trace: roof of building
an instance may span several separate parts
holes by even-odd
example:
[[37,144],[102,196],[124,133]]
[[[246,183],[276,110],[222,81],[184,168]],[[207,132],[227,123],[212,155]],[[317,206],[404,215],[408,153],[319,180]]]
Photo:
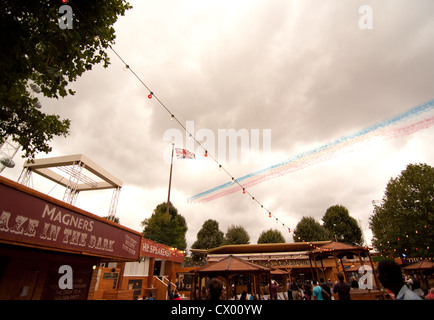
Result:
[[231,245],[226,245],[206,250],[202,249],[190,249],[191,251],[196,253],[211,254],[227,254],[250,253],[261,253],[284,252],[291,252],[306,251],[310,251],[330,243],[332,241],[316,241],[314,242],[306,242],[284,243],[253,244]]
[[346,256],[351,257],[351,256],[360,254],[361,256],[366,257],[369,250],[368,248],[360,246],[347,244],[340,242],[332,241],[309,252],[309,255],[313,255],[317,258],[324,258],[334,253],[339,258]]
[[359,246],[346,244],[341,242],[332,241],[320,247],[319,247],[312,251],[313,252],[335,251],[356,251],[363,250],[361,251],[367,250],[366,248]]
[[194,272],[203,273],[229,272],[233,271],[234,272],[269,272],[273,269],[266,267],[243,260],[242,258],[235,257],[231,255],[217,262],[209,264],[203,267],[194,270]]
[[428,269],[434,269],[434,262],[427,261],[423,260],[425,261],[420,261],[403,267],[403,269],[407,270],[411,270]]

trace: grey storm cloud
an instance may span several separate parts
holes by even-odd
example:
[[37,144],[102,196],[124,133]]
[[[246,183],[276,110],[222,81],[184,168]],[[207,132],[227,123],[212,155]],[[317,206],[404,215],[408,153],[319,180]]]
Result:
[[[181,122],[194,121],[195,131],[205,128],[215,133],[220,129],[271,129],[271,155],[265,162],[245,164],[224,162],[225,167],[236,177],[267,167],[433,99],[434,67],[434,4],[431,0],[301,1],[142,1],[130,1],[133,7],[115,24],[116,40],[115,49]],[[170,166],[162,158],[170,147],[170,141],[162,141],[166,130],[181,129],[155,99],[147,99],[148,92],[110,50],[111,65],[106,69],[96,66],[71,86],[78,93],[61,100],[42,100],[44,109],[72,120],[70,137],[53,139],[53,153],[46,156],[82,153],[125,182],[119,201],[118,214],[122,224],[141,231],[140,221],[150,216],[157,204],[166,201]],[[329,207],[338,203],[346,206],[369,237],[368,219],[372,212],[372,200],[381,200],[388,180],[397,175],[411,162],[434,163],[432,127],[409,136],[366,146],[281,177],[256,185],[249,190],[292,230],[303,216],[312,216],[319,220]],[[203,157],[201,149],[196,145],[197,160],[175,160],[171,200],[188,222],[187,242],[191,246],[205,219],[217,219],[223,232],[232,224],[245,226],[255,244],[261,231],[271,228],[281,230],[288,242],[293,237],[249,199],[237,193],[203,204],[188,204],[186,198],[228,181],[228,176],[218,170],[212,160]],[[80,205],[94,213],[104,215],[109,204],[90,194],[83,195]],[[373,13],[373,29],[359,29],[359,7],[369,4]],[[23,160],[17,160],[17,168],[2,173],[16,181]],[[183,145],[187,138],[183,132]]]

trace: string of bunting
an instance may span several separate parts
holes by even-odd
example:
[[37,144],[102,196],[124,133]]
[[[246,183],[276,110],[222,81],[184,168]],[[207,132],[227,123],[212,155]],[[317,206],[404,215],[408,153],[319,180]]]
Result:
[[[218,168],[226,173],[229,177],[231,182],[235,183],[239,186],[242,191],[242,193],[251,197],[252,201],[256,202],[260,207],[261,209],[265,210],[269,218],[275,218],[276,223],[281,223],[284,228],[286,228],[291,233],[291,229],[276,216],[263,204],[225,168],[218,161],[213,155],[209,153],[207,149],[203,146],[201,142],[197,140],[195,136],[190,132],[187,129],[179,120],[175,115],[163,102],[156,94],[140,77],[118,52],[109,44],[108,47],[118,58],[124,65],[124,71],[130,71],[133,75],[142,85],[147,91],[147,98],[150,99],[154,98],[160,105],[162,107],[169,113],[171,121],[175,121],[186,133],[189,138],[193,139],[196,144],[202,149],[204,153],[204,157],[210,158],[216,162]],[[93,38],[97,40],[99,35],[101,34],[101,31],[86,18],[76,6],[74,6],[75,10],[83,17],[86,22],[90,27],[89,31],[93,30],[94,34],[90,33]],[[72,1],[69,2],[73,5]]]

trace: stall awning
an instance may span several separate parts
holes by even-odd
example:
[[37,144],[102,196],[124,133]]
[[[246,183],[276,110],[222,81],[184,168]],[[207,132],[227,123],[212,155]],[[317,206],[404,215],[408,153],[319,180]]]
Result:
[[269,272],[273,269],[266,267],[262,266],[252,263],[248,262],[236,257],[229,256],[219,261],[197,269],[192,270],[195,273],[210,273],[233,272]]
[[421,261],[417,262],[402,268],[404,270],[421,270],[434,269],[434,262],[426,261]]

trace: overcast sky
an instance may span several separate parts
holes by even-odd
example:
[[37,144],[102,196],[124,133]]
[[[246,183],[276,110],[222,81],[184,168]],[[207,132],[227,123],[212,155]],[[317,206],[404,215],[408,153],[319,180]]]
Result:
[[[219,129],[252,129],[271,130],[271,152],[264,157],[253,155],[248,163],[222,161],[223,166],[236,178],[280,162],[434,99],[434,2],[430,0],[332,1],[249,0],[243,1],[173,0],[159,1],[131,0],[132,8],[115,25],[117,39],[114,48],[181,122],[194,121],[195,131],[207,129],[217,134]],[[148,92],[110,50],[111,65],[106,69],[99,65],[71,85],[77,95],[58,100],[42,100],[43,110],[72,120],[71,133],[67,138],[54,138],[51,155],[39,154],[37,158],[82,153],[123,181],[117,212],[122,224],[139,231],[141,221],[149,217],[156,206],[167,199],[169,165],[166,160],[172,142],[163,140],[163,134],[180,128],[155,98],[147,99]],[[310,216],[320,221],[329,206],[340,204],[348,208],[351,216],[358,220],[369,242],[371,235],[368,222],[373,210],[372,201],[382,199],[389,178],[398,176],[408,163],[434,164],[434,128],[430,127],[410,135],[382,142],[369,143],[311,166],[249,188],[250,192],[292,230],[303,216]],[[187,241],[190,248],[206,219],[216,219],[224,233],[231,224],[244,226],[254,244],[263,230],[275,228],[282,232],[287,242],[293,242],[292,235],[258,206],[240,192],[202,204],[187,204],[187,198],[228,181],[228,176],[195,145],[197,160],[179,160],[174,163],[171,201],[188,223]],[[107,215],[112,191],[81,192],[75,205],[101,216]],[[34,174],[32,187],[58,198],[63,198],[64,189]],[[373,29],[361,29],[359,7],[369,5],[373,13]],[[19,154],[14,158],[16,168],[3,170],[2,175],[17,181],[24,161]],[[188,137],[183,133],[184,147]]]

